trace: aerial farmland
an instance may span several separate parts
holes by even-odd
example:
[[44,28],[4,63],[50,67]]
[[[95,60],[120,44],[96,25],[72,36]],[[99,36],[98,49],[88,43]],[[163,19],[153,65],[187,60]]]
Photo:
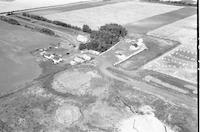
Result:
[[0,69],[1,73],[0,78],[0,132],[198,132],[198,112],[197,107],[198,97],[197,64],[198,60],[197,41],[197,1],[189,0],[158,1],[156,0],[94,0],[88,1],[84,0],[68,1],[60,0],[56,1],[46,0],[30,2],[14,0],[15,1],[0,0],[0,6],[5,8],[0,9]]
[[88,24],[91,28],[96,29],[103,25],[107,23],[116,23],[124,25],[127,24],[132,23],[145,18],[164,13],[175,10],[179,9],[182,7],[164,5],[147,3],[135,2],[131,2],[127,1],[129,2],[125,2],[108,5],[97,7],[79,10],[57,13],[48,14],[44,15],[46,17],[50,19],[60,20],[61,21],[79,26],[81,26],[84,24]]

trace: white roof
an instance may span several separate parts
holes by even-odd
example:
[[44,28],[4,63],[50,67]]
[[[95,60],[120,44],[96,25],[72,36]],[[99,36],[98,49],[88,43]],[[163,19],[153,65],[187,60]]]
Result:
[[71,66],[72,65],[75,65],[76,63],[76,62],[72,60],[73,61],[70,61]]
[[79,63],[85,62],[84,61],[84,60],[78,57],[75,57],[74,60],[75,61]]
[[77,38],[77,40],[80,42],[85,43],[89,40],[88,39],[87,37],[82,35],[78,35]]
[[144,39],[140,38],[139,37],[138,42],[143,42],[143,40]]
[[86,60],[90,60],[91,58],[91,57],[85,54],[82,54],[80,57],[84,58]]

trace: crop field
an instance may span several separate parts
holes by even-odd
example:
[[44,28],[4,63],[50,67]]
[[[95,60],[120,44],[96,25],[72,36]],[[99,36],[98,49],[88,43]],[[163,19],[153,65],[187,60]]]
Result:
[[197,60],[196,53],[185,50],[184,47],[181,46],[177,48],[177,49],[170,53],[165,56],[160,57],[159,59],[145,66],[145,68],[155,71],[159,72],[176,77],[187,81],[192,83],[196,83],[197,79],[197,63],[196,65]]
[[196,21],[196,17],[195,15],[176,22],[169,25],[167,25],[156,30],[148,33],[148,34],[173,40],[178,41],[182,44],[173,50],[167,53],[155,60],[144,66],[145,69],[147,69],[159,72],[176,77],[183,80],[193,83],[197,84],[197,52],[196,47],[197,49],[197,44],[196,39],[197,41]]
[[16,10],[20,10],[32,8],[36,8],[48,6],[52,6],[66,4],[72,4],[76,2],[83,2],[87,0],[84,0],[57,0],[58,1],[50,0],[42,0],[38,1],[32,0],[26,1],[28,0],[0,0],[0,12],[3,12]]
[[130,23],[156,15],[168,12],[182,8],[177,6],[172,6],[161,4],[150,3],[131,1],[127,1],[129,2],[124,2],[108,5],[97,7],[79,10],[72,11],[59,13],[50,14],[43,16],[48,18],[49,19],[62,21],[71,24],[78,26],[83,26],[81,25],[86,24],[90,26],[91,28],[96,29],[100,26],[105,24],[108,23],[116,23],[124,25]]
[[152,31],[147,34],[150,35],[154,36],[168,39],[177,41],[181,43],[184,47],[186,49],[191,51],[196,52],[197,42],[196,43],[197,37],[197,22],[196,24],[197,19],[197,15],[192,15],[194,16],[191,16],[173,23],[162,27]]

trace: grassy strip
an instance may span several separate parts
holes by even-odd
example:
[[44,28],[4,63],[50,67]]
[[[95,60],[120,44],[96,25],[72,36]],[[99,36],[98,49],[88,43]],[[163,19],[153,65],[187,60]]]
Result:
[[1,20],[14,25],[20,25],[20,24],[17,20],[3,16],[0,16],[0,20]]

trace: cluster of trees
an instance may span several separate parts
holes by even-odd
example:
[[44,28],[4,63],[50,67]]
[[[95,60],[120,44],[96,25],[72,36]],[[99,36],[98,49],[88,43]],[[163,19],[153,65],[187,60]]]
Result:
[[103,26],[102,25],[98,31],[93,31],[89,28],[85,26],[84,26],[85,28],[84,29],[88,32],[89,30],[90,34],[90,38],[91,38],[90,42],[89,42],[85,44],[80,44],[79,48],[80,50],[87,49],[95,50],[100,52],[104,52],[105,51],[115,44],[120,41],[120,38],[122,38],[126,36],[127,34],[127,30],[122,26],[118,24],[110,23],[112,24],[107,24]]
[[56,35],[55,32],[47,28],[42,28],[38,30],[40,31],[38,32],[44,33],[51,36],[55,36]]
[[190,1],[174,1],[170,0],[166,1],[158,0],[143,0],[141,1],[155,2],[168,4],[177,5],[181,5],[186,6],[184,5],[189,6],[197,6],[197,3]]
[[87,25],[83,25],[82,30],[82,31],[90,34],[92,32],[91,28]]
[[23,16],[31,18],[38,20],[43,21],[57,25],[65,27],[70,28],[77,30],[82,30],[80,27],[74,26],[70,24],[67,24],[63,22],[59,21],[53,21],[41,16],[36,15],[27,13],[22,13]]
[[71,25],[72,24],[67,24],[63,22],[59,21],[52,21],[53,24],[65,27],[70,28],[77,30],[82,30],[80,27]]
[[20,24],[17,20],[3,16],[0,16],[0,20],[1,20],[14,25],[20,25]]
[[23,12],[25,13],[22,13],[23,16],[32,18],[38,20],[47,22],[51,23],[51,20],[48,19],[44,17],[32,14],[27,13]]

